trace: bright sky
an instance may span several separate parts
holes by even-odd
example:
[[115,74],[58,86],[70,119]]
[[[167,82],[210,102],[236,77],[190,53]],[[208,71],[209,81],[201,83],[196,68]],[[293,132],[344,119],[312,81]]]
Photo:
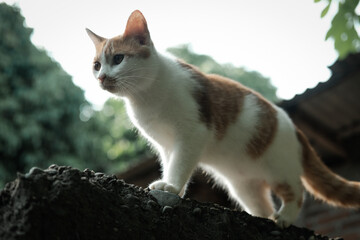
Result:
[[158,50],[164,53],[166,48],[185,43],[191,43],[195,52],[212,56],[216,60],[221,63],[232,63],[237,66],[242,66],[249,70],[255,70],[270,78],[272,82],[278,89],[278,96],[285,99],[291,98],[295,95],[315,86],[320,81],[327,81],[331,75],[327,67],[333,63],[337,57],[332,41],[325,41],[325,36],[336,8],[334,3],[325,19],[320,19],[320,14],[324,6],[323,2],[315,4],[313,0],[221,0],[181,0],[176,1],[162,0],[104,0],[100,1],[86,0],[4,0],[10,4],[16,3],[25,17],[27,26],[35,29],[32,38],[34,44],[47,50],[50,55],[72,76],[75,83],[84,89],[86,98],[96,106],[101,106],[110,95],[99,88],[97,82],[92,75],[91,66],[95,51],[92,43],[85,32],[86,27],[103,37],[112,37],[123,33],[128,17],[133,10],[138,9],[145,15],[153,42]]

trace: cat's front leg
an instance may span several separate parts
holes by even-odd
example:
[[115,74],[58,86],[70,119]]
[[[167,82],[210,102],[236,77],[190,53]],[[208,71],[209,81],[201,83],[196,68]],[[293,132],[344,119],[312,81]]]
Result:
[[150,189],[156,189],[171,192],[176,194],[180,193],[189,179],[193,171],[197,165],[204,146],[204,141],[203,134],[197,133],[199,134],[193,134],[185,136],[175,142],[173,150],[168,161],[165,165],[163,169],[163,176],[161,180],[158,180],[150,184]]
[[169,183],[161,179],[156,181],[155,181],[149,185],[149,188],[155,190],[160,190],[170,192],[175,194],[179,194],[180,192],[177,187],[172,184]]

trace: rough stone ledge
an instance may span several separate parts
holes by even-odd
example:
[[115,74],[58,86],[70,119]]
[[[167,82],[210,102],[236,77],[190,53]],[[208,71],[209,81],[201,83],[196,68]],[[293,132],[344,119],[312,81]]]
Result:
[[0,193],[0,239],[4,240],[21,239],[31,240],[50,239],[102,239],[106,240],[119,239],[237,239],[255,240],[268,239],[324,240],[330,238],[314,234],[311,230],[292,226],[286,229],[280,229],[270,220],[252,217],[246,213],[227,209],[215,204],[201,203],[187,199],[182,199],[173,194],[159,191],[151,191],[127,184],[123,180],[87,169],[81,171],[65,166],[52,165],[47,169],[32,168],[27,174],[19,174],[13,182],[8,183]]

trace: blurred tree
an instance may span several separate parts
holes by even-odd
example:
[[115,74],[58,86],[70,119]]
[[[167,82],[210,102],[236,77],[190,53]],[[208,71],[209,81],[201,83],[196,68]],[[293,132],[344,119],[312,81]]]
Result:
[[[17,8],[0,3],[0,136],[0,187],[5,182],[13,179],[16,171],[23,172],[34,166],[45,167],[53,163],[68,165],[81,169],[86,168],[113,173],[120,171],[130,164],[130,160],[139,159],[150,152],[144,140],[140,139],[127,118],[123,102],[112,99],[108,100],[100,111],[95,111],[90,104],[86,101],[82,90],[74,85],[70,76],[64,72],[60,65],[54,61],[43,51],[36,48],[30,41],[32,30],[24,26],[24,19]],[[277,101],[276,88],[271,85],[269,79],[262,77],[258,72],[248,72],[241,68],[237,68],[230,64],[221,65],[217,63],[209,56],[196,54],[190,51],[188,44],[180,47],[168,49],[175,55],[192,64],[199,66],[203,71],[217,73],[239,81],[259,91],[272,101]]]
[[[338,10],[331,23],[331,26],[328,32],[327,31],[326,39],[332,38],[334,41],[334,46],[338,53],[340,59],[345,58],[349,53],[360,52],[360,38],[358,33],[356,29],[359,30],[360,18],[359,14],[356,13],[356,8],[359,4],[359,0],[338,0]],[[314,0],[315,3],[322,2],[327,2],[326,6],[321,13],[321,17],[326,16],[334,0]]]
[[63,71],[59,64],[50,59],[45,52],[36,48],[30,41],[31,29],[24,27],[24,19],[17,8],[1,3],[0,8],[0,119],[0,185],[14,177],[16,171],[27,171],[31,166],[47,167],[50,163],[64,164],[82,168],[86,167],[102,170],[101,162],[96,160],[106,157],[101,146],[101,141],[97,138],[99,127],[82,122],[79,117],[80,106],[90,105],[85,101],[83,91],[74,85],[70,76]]
[[101,111],[94,111],[91,108],[87,111],[93,111],[88,123],[93,124],[95,126],[102,126],[102,130],[98,135],[98,139],[100,140],[103,152],[106,153],[107,167],[106,172],[114,173],[118,173],[124,170],[131,164],[133,164],[137,161],[142,159],[146,156],[151,155],[150,151],[145,140],[139,136],[136,130],[128,118],[123,101],[115,99],[109,99],[104,105]]
[[276,94],[276,87],[274,87],[269,79],[264,77],[259,73],[255,71],[247,71],[243,68],[235,66],[231,64],[219,64],[212,58],[210,56],[197,54],[192,51],[189,44],[181,45],[180,46],[166,49],[167,51],[176,56],[182,59],[186,62],[193,65],[197,66],[201,70],[206,73],[212,73],[221,75],[235,80],[257,91],[263,95],[263,96],[272,101],[275,102],[279,100]]

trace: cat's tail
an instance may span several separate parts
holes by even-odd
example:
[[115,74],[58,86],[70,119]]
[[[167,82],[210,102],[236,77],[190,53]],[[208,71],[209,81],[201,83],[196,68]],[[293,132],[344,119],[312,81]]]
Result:
[[360,182],[349,181],[334,173],[323,163],[309,143],[305,135],[297,128],[297,136],[303,148],[303,159],[302,163],[304,170],[304,172],[301,178],[303,184],[307,190],[317,198],[322,200],[332,205],[343,207],[356,208],[360,208]]

